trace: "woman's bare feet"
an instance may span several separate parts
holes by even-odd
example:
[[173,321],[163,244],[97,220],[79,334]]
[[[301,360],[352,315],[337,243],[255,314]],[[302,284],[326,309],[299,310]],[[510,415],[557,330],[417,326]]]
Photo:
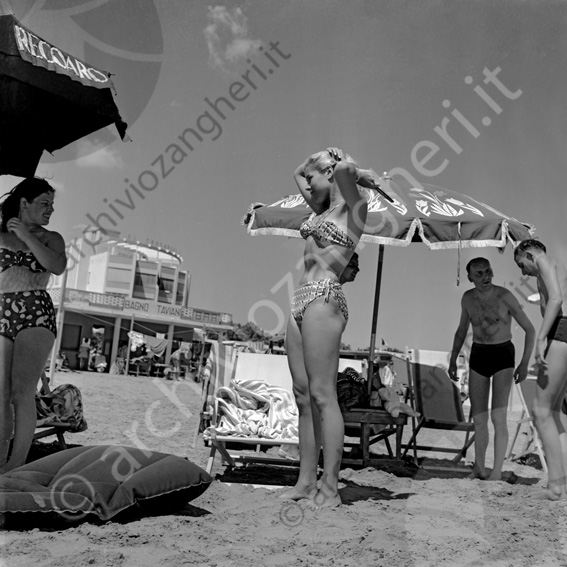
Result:
[[310,501],[306,505],[307,508],[313,510],[319,510],[319,509],[336,507],[341,505],[342,501],[338,492],[338,489],[331,489],[322,484],[321,487]]
[[486,474],[486,470],[482,469],[480,469],[476,464],[474,465],[473,466],[473,470],[471,474],[470,474],[468,478],[472,480],[473,479],[486,480],[487,476]]
[[493,470],[489,476],[485,478],[487,479],[485,480],[492,481],[501,481],[502,479],[502,473]]
[[534,500],[541,500],[556,501],[564,499],[567,497],[567,494],[564,486],[548,486],[547,488],[530,493],[527,497]]
[[317,494],[317,486],[316,485],[301,486],[297,483],[295,486],[289,489],[282,492],[278,497],[284,500],[289,500],[296,501],[304,499],[308,499],[312,500]]
[[332,496],[322,496],[320,491],[317,495],[306,504],[306,508],[312,510],[319,510],[325,508],[329,508],[336,507],[342,505],[342,501],[339,494]]

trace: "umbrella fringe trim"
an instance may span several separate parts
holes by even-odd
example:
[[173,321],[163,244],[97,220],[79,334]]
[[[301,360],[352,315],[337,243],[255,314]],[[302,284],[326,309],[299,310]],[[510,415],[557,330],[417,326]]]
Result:
[[491,239],[489,240],[467,240],[448,242],[441,242],[431,243],[427,246],[432,250],[453,249],[464,248],[503,247],[507,244],[506,240],[495,240]]
[[406,239],[402,240],[393,238],[376,236],[374,235],[363,234],[361,238],[360,237],[360,242],[368,243],[390,245],[388,246],[406,247],[411,244],[411,239],[409,240]]
[[415,232],[418,231],[421,239],[429,246],[430,242],[425,237],[423,228],[420,219],[413,219],[409,227],[405,238],[399,238],[385,237],[368,234],[363,234],[360,239],[361,242],[367,242],[392,246],[405,247],[409,246],[412,243]]
[[253,229],[248,226],[247,231],[250,236],[262,236],[269,235],[280,236],[284,236],[296,238],[301,238],[299,231],[295,229],[277,228],[270,227]]

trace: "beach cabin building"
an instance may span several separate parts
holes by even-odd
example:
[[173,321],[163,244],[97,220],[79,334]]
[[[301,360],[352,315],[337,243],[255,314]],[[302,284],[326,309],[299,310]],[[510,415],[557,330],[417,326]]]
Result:
[[232,314],[189,307],[191,275],[182,265],[183,258],[172,246],[159,242],[138,240],[129,236],[124,238],[117,231],[95,229],[84,232],[67,247],[69,261],[67,270],[63,275],[52,278],[48,290],[56,307],[59,332],[54,353],[64,352],[71,368],[79,368],[78,352],[82,339],[95,337],[110,370],[119,355],[119,350],[129,343],[132,333],[153,339],[162,339],[165,348],[160,358],[164,366],[169,365],[171,353],[182,343],[202,342],[204,328],[221,333],[233,327]]

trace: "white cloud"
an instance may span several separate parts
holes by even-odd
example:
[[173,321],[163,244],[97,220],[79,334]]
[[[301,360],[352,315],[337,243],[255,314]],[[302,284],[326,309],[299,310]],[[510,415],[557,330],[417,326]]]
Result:
[[230,10],[223,6],[209,7],[208,18],[210,22],[204,31],[209,53],[209,62],[214,67],[224,70],[230,65],[234,65],[254,55],[258,49],[262,45],[262,41],[257,39],[249,39],[248,34],[248,20],[240,7]]
[[75,163],[79,167],[105,168],[104,169],[118,168],[123,166],[123,161],[118,151],[107,146],[97,141],[81,140],[78,147],[78,157]]

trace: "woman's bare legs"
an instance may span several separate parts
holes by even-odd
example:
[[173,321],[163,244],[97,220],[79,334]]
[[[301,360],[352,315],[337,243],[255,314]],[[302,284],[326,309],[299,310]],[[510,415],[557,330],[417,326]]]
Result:
[[491,418],[494,428],[494,463],[492,471],[486,480],[501,480],[502,476],[502,469],[505,458],[509,438],[507,424],[507,412],[511,388],[513,381],[513,367],[499,371],[492,377],[492,391]]
[[13,431],[13,411],[11,403],[11,389],[10,384],[11,368],[13,353],[13,341],[4,336],[0,336],[0,467],[4,466],[7,462],[9,446]]
[[299,414],[298,426],[299,435],[300,470],[297,482],[291,490],[284,492],[281,496],[287,499],[297,500],[305,498],[313,498],[317,492],[317,472],[321,443],[321,436],[320,417],[317,409],[313,406],[309,392],[309,386],[304,359],[301,333],[294,319],[290,317],[286,334],[286,350],[293,383],[293,390]]
[[9,461],[0,467],[0,475],[24,464],[32,442],[37,420],[36,415],[35,394],[39,380],[55,338],[52,332],[44,328],[30,328],[19,332],[13,344],[10,381],[11,385],[11,394],[14,411],[14,432],[12,449]]
[[309,390],[312,401],[320,414],[321,436],[323,450],[324,468],[319,489],[313,500],[314,506],[318,508],[335,506],[341,503],[338,491],[338,480],[344,442],[344,423],[336,395],[336,384],[340,352],[340,341],[345,325],[345,321],[335,301],[326,302],[321,298],[313,302],[305,312],[301,330],[305,367],[309,381]]
[[546,355],[547,369],[545,373],[541,371],[538,377],[533,411],[535,424],[541,439],[548,467],[548,485],[546,489],[533,494],[534,498],[541,499],[558,500],[566,496],[566,478],[565,461],[567,457],[563,452],[564,448],[560,435],[562,428],[558,411],[567,386],[567,343],[556,341],[551,341]]

